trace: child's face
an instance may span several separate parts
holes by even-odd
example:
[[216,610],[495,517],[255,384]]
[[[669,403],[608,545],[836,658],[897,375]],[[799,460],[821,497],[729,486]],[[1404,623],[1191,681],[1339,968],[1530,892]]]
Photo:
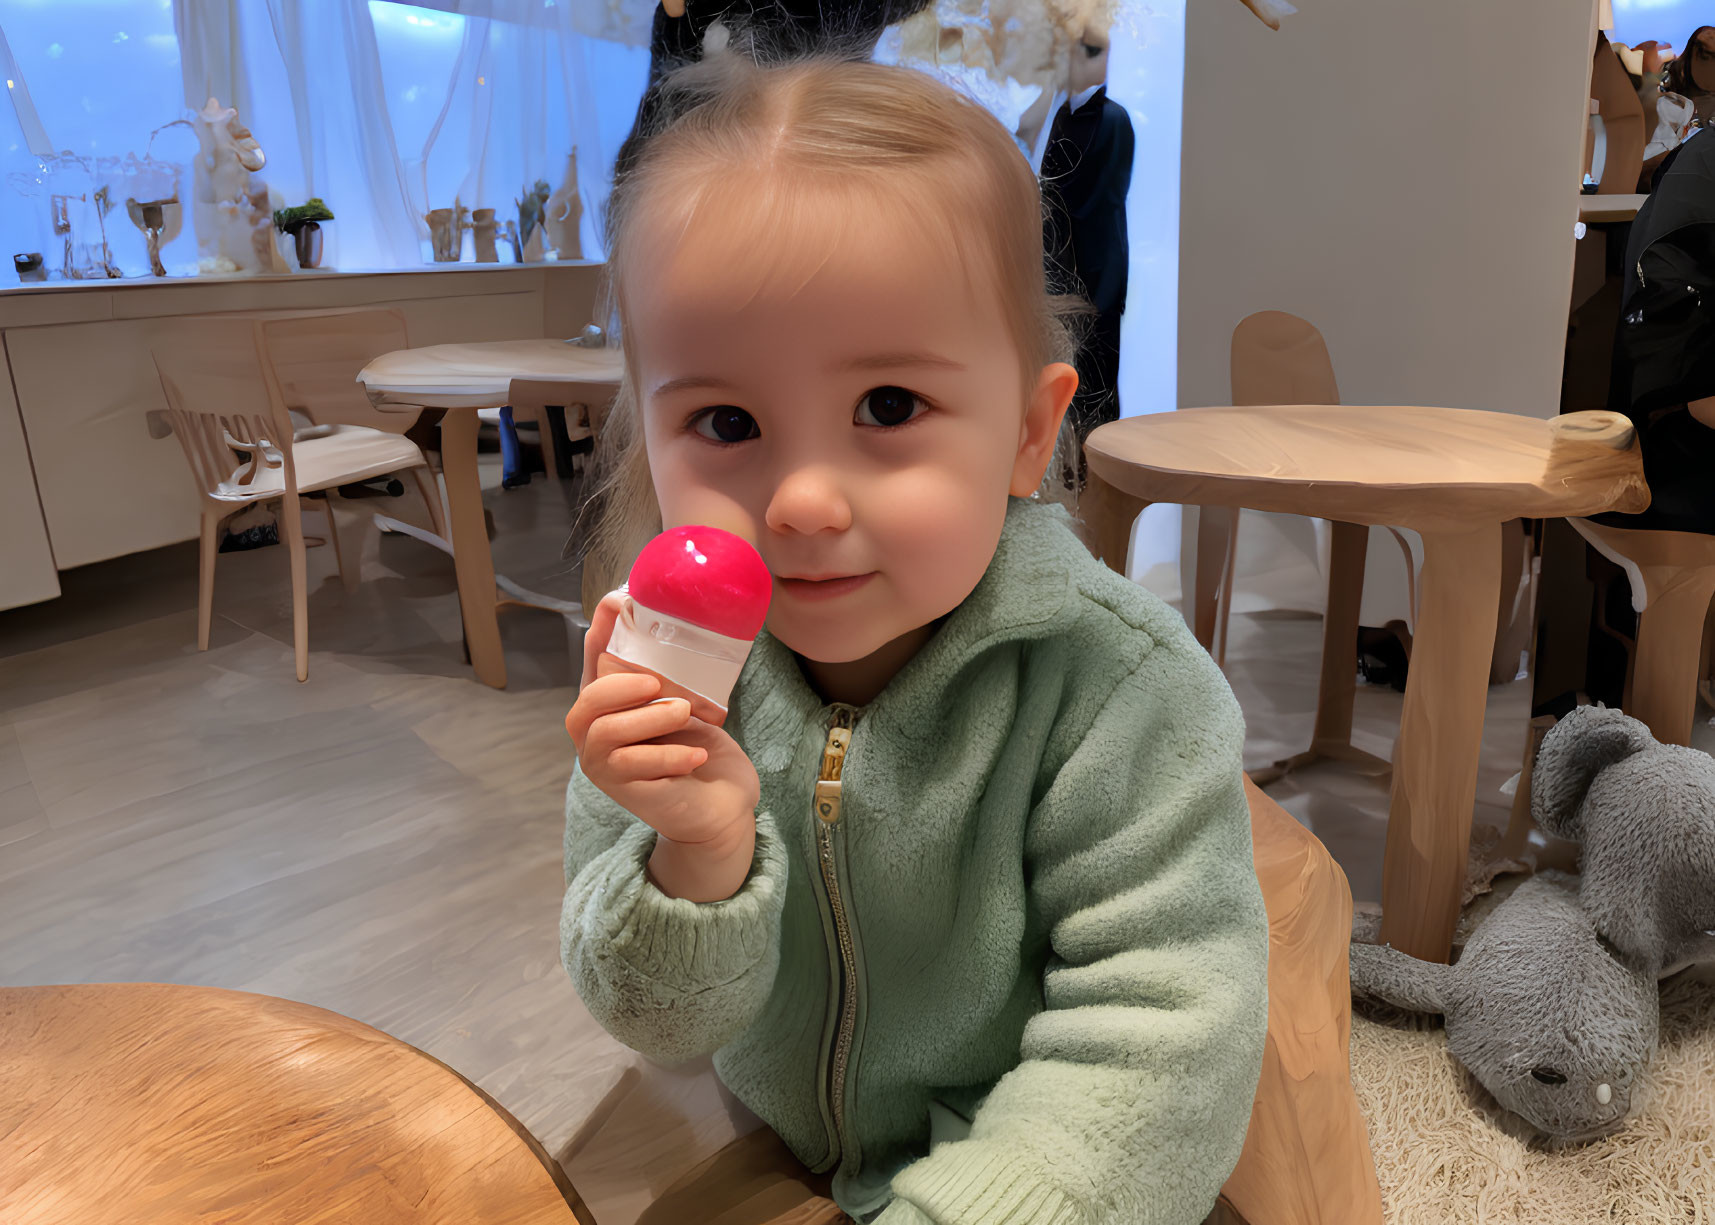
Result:
[[776,579],[768,628],[789,648],[810,660],[834,663],[866,659],[955,609],[981,579],[999,539],[1009,494],[1025,495],[1037,488],[1077,376],[1066,366],[1049,366],[1035,386],[1026,386],[1017,349],[986,275],[967,276],[894,206],[861,207],[830,192],[800,206],[799,222],[760,233],[751,218],[731,206],[705,205],[687,230],[679,217],[644,218],[626,290],[628,326],[652,476],[666,527],[706,522],[753,540]]

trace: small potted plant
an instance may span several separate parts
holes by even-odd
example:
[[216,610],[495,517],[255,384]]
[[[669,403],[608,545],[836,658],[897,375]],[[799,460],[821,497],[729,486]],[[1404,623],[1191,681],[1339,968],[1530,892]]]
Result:
[[312,198],[306,203],[296,207],[277,210],[274,214],[275,229],[293,236],[298,264],[303,269],[313,269],[319,267],[322,256],[322,238],[320,222],[334,220],[334,215],[320,198]]

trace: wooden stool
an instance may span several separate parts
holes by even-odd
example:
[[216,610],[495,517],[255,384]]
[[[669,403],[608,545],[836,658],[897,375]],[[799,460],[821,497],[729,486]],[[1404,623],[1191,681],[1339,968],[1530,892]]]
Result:
[[10,1225],[208,1225],[336,1225],[595,1225],[553,1158],[503,1108],[448,1067],[390,1036],[332,1012],[272,997],[209,988],[146,984],[0,988],[0,1220]]
[[1382,1204],[1363,1117],[1349,1074],[1350,993],[1348,955],[1353,908],[1347,878],[1319,841],[1247,778],[1255,861],[1269,919],[1268,1024],[1263,1069],[1241,1157],[1221,1196],[1250,1225],[1382,1225]]
[[1695,716],[1706,623],[1715,594],[1715,534],[1618,528],[1586,519],[1573,519],[1571,525],[1602,554],[1626,570],[1631,582],[1633,607],[1640,614],[1631,676],[1628,681],[1626,711],[1646,724],[1659,742],[1688,746]]

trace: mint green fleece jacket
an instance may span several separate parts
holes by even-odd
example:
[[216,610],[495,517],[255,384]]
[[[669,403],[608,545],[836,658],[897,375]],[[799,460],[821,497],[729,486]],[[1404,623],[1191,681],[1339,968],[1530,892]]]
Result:
[[[1242,720],[1230,689],[1174,611],[1090,557],[1058,508],[1013,500],[995,557],[980,584],[868,707],[824,705],[781,643],[763,633],[735,691],[728,728],[754,761],[761,783],[754,868],[737,895],[713,904],[666,898],[644,877],[655,834],[575,771],[567,794],[562,959],[591,1014],[625,1044],[666,1063],[712,1053],[721,1080],[815,1170],[835,1169],[834,1197],[851,1216],[888,1225],[1197,1225],[1239,1157],[1260,1072],[1266,1021],[1267,930],[1241,779]],[[819,819],[814,806],[831,725],[851,723],[835,822]]]

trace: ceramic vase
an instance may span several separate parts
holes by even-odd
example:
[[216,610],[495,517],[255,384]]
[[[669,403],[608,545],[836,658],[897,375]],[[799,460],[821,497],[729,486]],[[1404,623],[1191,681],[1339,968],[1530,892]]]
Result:
[[319,223],[311,221],[303,223],[294,230],[293,237],[296,256],[300,269],[319,269],[323,255],[323,234]]
[[497,238],[497,226],[494,209],[477,209],[472,212],[472,226],[476,263],[498,263]]
[[549,199],[544,211],[544,224],[548,230],[548,239],[554,246],[557,260],[582,260],[581,241],[581,221],[583,210],[578,186],[577,153],[575,147],[568,158],[566,176],[560,187]]

